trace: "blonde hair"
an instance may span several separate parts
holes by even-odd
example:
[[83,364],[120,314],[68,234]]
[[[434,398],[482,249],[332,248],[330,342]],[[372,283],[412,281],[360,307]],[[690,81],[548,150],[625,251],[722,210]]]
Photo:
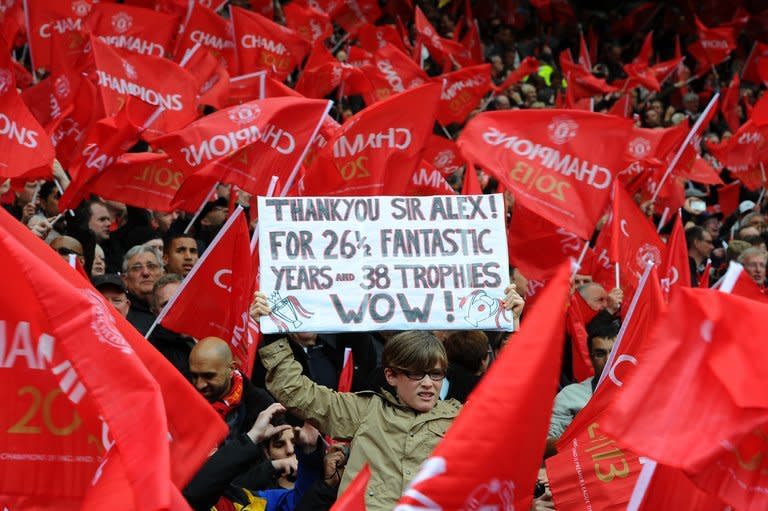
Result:
[[382,354],[382,367],[386,368],[421,371],[429,371],[437,366],[447,368],[448,359],[445,348],[440,340],[435,335],[428,331],[406,331],[397,334],[387,341]]

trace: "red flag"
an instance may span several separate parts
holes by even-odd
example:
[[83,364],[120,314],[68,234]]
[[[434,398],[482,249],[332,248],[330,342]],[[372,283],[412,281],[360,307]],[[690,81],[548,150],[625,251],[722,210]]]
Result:
[[469,162],[465,171],[461,195],[479,195],[483,193],[482,189],[480,185],[476,168]]
[[633,110],[632,106],[633,98],[631,94],[624,93],[620,96],[611,107],[608,111],[608,114],[629,119],[632,118]]
[[736,181],[728,185],[718,188],[718,194],[720,211],[726,219],[734,213],[735,213],[738,208],[741,186],[741,182]]
[[352,35],[356,34],[360,27],[368,23],[372,24],[376,22],[381,15],[381,11],[376,0],[344,0],[346,1],[336,3],[330,13],[331,19],[339,25],[348,33]]
[[86,191],[85,186],[87,181],[113,163],[115,159],[135,144],[138,138],[139,129],[129,121],[123,109],[118,116],[104,119],[98,122],[90,132],[75,166],[71,168],[72,182],[60,199],[59,204],[60,210],[69,209],[74,209],[85,196]]
[[630,282],[623,283],[632,288],[635,287],[649,262],[657,266],[661,265],[665,255],[665,246],[659,237],[653,225],[644,214],[619,182],[615,182],[612,200],[612,211],[609,221],[600,232],[595,249],[606,248],[611,260],[620,264],[620,268],[624,275],[630,278]]
[[756,41],[744,65],[741,78],[745,81],[751,82],[755,84],[762,84],[765,80],[760,75],[759,68],[764,68],[768,63],[768,43]]
[[238,76],[231,76],[229,80],[229,97],[224,107],[234,106],[254,100],[259,99],[264,99],[268,97],[276,97],[268,95],[266,90],[267,84],[267,71],[256,72]]
[[719,64],[724,61],[736,46],[734,28],[724,26],[713,28],[709,28],[702,24],[697,17],[695,20],[698,33],[699,39],[688,47],[688,51],[693,55],[697,62],[697,72],[708,72],[710,68]]
[[180,35],[176,55],[178,59],[195,46],[199,44],[217,58],[225,60],[228,70],[234,74],[237,70],[235,58],[235,46],[231,34],[231,24],[221,16],[214,11],[195,1],[185,27],[184,32]]
[[566,331],[570,338],[571,349],[572,367],[574,378],[578,381],[582,381],[590,377],[594,376],[594,370],[589,356],[588,343],[588,336],[586,330],[586,325],[594,318],[598,311],[593,310],[586,302],[579,292],[574,292],[570,298],[570,304],[567,312],[566,323]]
[[456,172],[466,163],[461,154],[457,145],[451,140],[434,134],[429,137],[422,156],[425,161],[432,166],[440,171],[444,176],[448,176]]
[[315,9],[308,5],[305,6],[294,0],[283,7],[286,22],[286,26],[311,43],[322,42],[333,34],[333,27],[328,14]]
[[51,39],[53,31],[62,34],[74,31],[81,31],[85,29],[84,22],[96,1],[92,0],[24,0],[27,23],[27,35],[30,46],[30,53],[33,70],[37,70],[41,68],[50,69]]
[[[422,85],[430,81],[425,72],[409,57],[392,45],[387,45],[377,51],[371,66],[362,68],[370,81],[371,91],[363,97],[368,105],[388,98],[393,95]],[[349,94],[355,93],[353,88]]]
[[739,173],[747,170],[751,167],[758,166],[759,162],[768,160],[768,126],[759,127],[751,120],[747,120],[725,143],[721,143],[716,147],[709,143],[708,149],[713,153],[721,164],[733,172]]
[[640,464],[635,453],[617,445],[613,438],[607,437],[601,427],[603,414],[608,406],[619,397],[625,383],[635,377],[633,369],[642,353],[643,345],[655,320],[664,311],[664,300],[659,287],[656,273],[654,268],[645,273],[631,302],[622,328],[600,378],[599,383],[588,403],[575,417],[572,423],[561,436],[557,444],[559,454],[547,460],[547,471],[556,507],[565,511],[586,509],[590,506],[594,509],[616,510],[625,509],[640,471]]
[[365,24],[360,27],[358,31],[358,39],[362,48],[369,52],[374,53],[388,44],[391,44],[406,54],[407,50],[395,26],[387,24],[381,25]]
[[270,0],[247,0],[251,10],[265,17],[270,19],[274,19],[274,2]]
[[657,465],[653,473],[652,479],[639,509],[645,511],[654,511],[664,509],[680,511],[727,511],[732,508],[727,506],[719,499],[703,491],[695,486],[683,471],[662,465]]
[[507,238],[508,242],[510,264],[520,268],[521,272],[530,280],[545,280],[550,278],[555,268],[570,257],[577,261],[585,243],[575,234],[534,213],[519,202],[516,202],[514,208]]
[[[185,175],[191,175],[188,181],[203,177],[233,184],[252,194],[262,194],[266,192],[271,176],[277,176],[282,185],[287,185],[293,178],[308,146],[329,108],[329,101],[287,97],[253,101],[218,111],[194,122],[184,129],[157,139],[154,145],[163,149]],[[186,181],[178,193],[183,196],[190,190]]]
[[[517,200],[532,211],[586,239],[591,238],[593,229],[606,207],[613,175],[624,166],[624,152],[632,133],[633,121],[594,113],[556,110],[526,110],[485,112],[471,119],[464,128],[458,142],[464,155],[496,178],[508,189],[514,192]],[[598,132],[601,139],[599,146],[595,142]]]
[[455,195],[456,191],[449,185],[444,176],[440,171],[422,159],[420,164],[413,173],[410,183],[404,192],[404,195],[415,195],[419,196],[436,195]]
[[679,214],[674,223],[673,229],[667,243],[667,248],[664,260],[660,267],[659,272],[661,279],[661,285],[667,297],[669,297],[672,289],[687,288],[691,287],[691,283],[690,266],[686,240],[681,217]]
[[[195,86],[197,82],[189,72],[169,60],[157,57],[120,53],[94,38],[91,43],[96,64],[97,84],[100,90],[106,114],[111,117],[126,104],[128,97],[137,98],[147,105],[146,117],[160,106],[164,111],[153,125],[153,129],[165,130],[176,129],[189,123],[197,116],[196,99],[198,91]],[[141,116],[145,113],[142,107]]]
[[[659,83],[662,84],[675,74],[683,60],[682,57],[677,57],[670,60],[660,62],[650,67]],[[679,46],[679,40],[677,42]]]
[[321,98],[326,96],[337,87],[342,86],[342,82],[352,79],[365,80],[365,75],[361,70],[350,65],[339,61],[328,50],[322,42],[318,42],[314,46],[296,85],[296,91],[306,97]]
[[88,19],[88,25],[93,36],[97,36],[101,41],[109,46],[142,55],[149,55],[162,58],[172,53],[172,43],[178,30],[179,19],[175,16],[147,9],[125,5],[105,3],[101,4],[97,3],[93,7]]
[[740,84],[738,74],[734,74],[730,85],[723,94],[723,98],[720,109],[727,124],[730,130],[735,133],[739,128],[740,124],[739,111],[739,104],[740,96],[739,92]]
[[639,64],[643,67],[648,67],[653,54],[653,31],[649,31],[644,40],[640,50],[638,54],[632,62]]
[[366,463],[343,493],[339,495],[337,499],[329,511],[366,511],[365,498],[365,491],[370,478],[370,466]]
[[539,65],[537,60],[533,57],[526,57],[515,70],[508,74],[506,78],[502,84],[494,88],[496,92],[504,91],[513,85],[519,82],[527,76],[537,71]]
[[95,194],[105,199],[118,201],[135,207],[168,212],[172,211],[171,203],[185,176],[177,167],[173,165],[167,155],[160,153],[126,153],[116,159],[114,163],[95,176],[86,183],[84,194]]
[[50,168],[54,157],[54,149],[50,139],[43,128],[28,109],[17,90],[11,66],[10,51],[4,43],[0,42],[0,178],[17,177],[22,176],[32,170],[43,167]]
[[613,437],[636,452],[648,455],[660,463],[685,470],[695,483],[737,509],[764,509],[768,503],[768,497],[759,489],[767,487],[768,477],[761,469],[766,460],[754,455],[766,449],[766,436],[762,429],[768,422],[768,401],[763,393],[753,391],[768,376],[765,365],[750,363],[768,356],[760,333],[764,328],[763,318],[768,311],[767,305],[725,293],[728,289],[721,287],[721,292],[703,289],[681,289],[672,299],[668,313],[662,316],[646,343],[647,351],[638,361],[633,378],[622,387],[622,399],[613,402],[610,413],[602,419],[601,426]]
[[661,87],[656,75],[655,71],[647,66],[640,63],[631,63],[623,66],[624,71],[628,74],[626,88],[630,89],[639,85],[651,91],[660,91]]
[[310,44],[295,32],[287,27],[280,25],[261,15],[238,7],[231,7],[231,16],[239,73],[243,74],[259,70],[267,70],[275,74],[280,80],[284,80],[302,61],[310,49]]
[[441,100],[437,115],[438,122],[447,125],[453,123],[463,123],[469,114],[476,108],[483,98],[492,88],[490,63],[477,66],[464,68],[454,72],[435,77],[434,81],[442,83]]
[[252,287],[250,240],[247,222],[241,208],[237,210],[224,225],[198,263],[192,270],[158,317],[156,322],[171,330],[186,334],[199,339],[211,336],[218,337],[228,342],[239,367],[249,375],[253,361],[248,359],[248,337],[247,333]]
[[466,49],[466,56],[464,59],[470,62],[458,62],[464,64],[481,64],[484,60],[484,48],[480,34],[479,28],[475,19],[471,17],[467,18],[468,29],[461,41],[462,46]]
[[[35,508],[34,499],[40,499],[40,508],[48,507],[51,499],[62,498],[62,508],[78,506],[84,500],[97,508],[127,507],[125,498],[137,509],[168,509],[178,492],[171,482],[168,434],[163,400],[156,382],[116,325],[107,301],[59,258],[57,271],[40,260],[35,254],[42,252],[54,253],[26,229],[20,232],[18,223],[3,210],[0,214],[0,265],[4,282],[15,291],[0,297],[4,319],[1,323],[3,343],[2,393],[17,399],[8,399],[3,409],[4,423],[0,443],[4,455],[0,461],[0,503],[16,508]],[[129,414],[125,411],[137,402],[143,403]],[[33,500],[28,507],[24,503],[25,496]],[[58,273],[69,273],[68,278],[62,278]]]
[[420,48],[422,44],[427,48],[433,58],[440,64],[444,71],[465,65],[481,64],[482,60],[478,62],[473,61],[470,51],[463,45],[449,39],[442,38],[437,32],[428,20],[419,7],[416,7],[414,24],[417,35],[417,42],[416,49]]
[[[171,478],[178,488],[184,488],[211,452],[226,435],[228,429],[212,408],[167,359],[155,349],[113,308],[107,306],[106,310],[111,317],[105,317],[107,322],[114,321],[114,325],[139,357],[159,385],[163,396],[169,436],[172,440],[169,445],[171,458]],[[57,273],[56,278],[85,293],[92,289],[86,280],[82,280],[59,255],[38,240],[24,245],[32,251],[42,267],[47,265]],[[29,234],[29,229],[9,216],[0,214],[2,221],[1,231],[5,230],[17,239],[25,239]],[[106,433],[103,429],[94,436],[109,443],[109,437],[103,437]],[[67,392],[77,388],[76,381],[72,381]],[[86,442],[93,449],[92,438]],[[49,480],[44,483],[48,486],[54,480]],[[202,429],[199,424],[207,424]],[[97,440],[96,446],[102,444]],[[107,470],[112,464],[107,464]]]
[[[406,189],[416,167],[420,162],[423,148],[432,131],[435,113],[439,102],[440,86],[436,84],[428,84],[397,95],[363,110],[348,120],[329,142],[325,149],[319,152],[303,180],[302,195],[399,195]],[[418,110],[418,117],[412,114]]]
[[[564,310],[569,288],[569,265],[561,265],[542,293],[541,300],[528,311],[515,341],[507,346],[474,391],[442,441],[427,460],[400,500],[394,511],[422,508],[439,509],[530,509],[532,494],[546,439],[546,433],[560,368],[550,362],[560,359],[564,329]],[[498,438],[526,439],[518,443],[515,457],[499,456]],[[502,404],[497,397],[503,395],[505,399]]]
[[575,100],[591,97],[600,94],[606,94],[617,91],[617,88],[607,84],[604,79],[598,78],[582,67],[572,62],[570,55],[566,50],[560,53],[560,63],[562,70],[567,82],[567,90]]

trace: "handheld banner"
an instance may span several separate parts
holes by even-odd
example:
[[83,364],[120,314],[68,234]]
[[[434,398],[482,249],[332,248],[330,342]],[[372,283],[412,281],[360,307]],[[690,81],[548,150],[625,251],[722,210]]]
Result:
[[263,333],[294,331],[338,332],[344,331],[434,329],[513,329],[513,313],[503,310],[502,301],[509,279],[502,195],[413,197],[318,197],[280,198],[258,197],[261,288],[267,297],[273,312],[260,320]]

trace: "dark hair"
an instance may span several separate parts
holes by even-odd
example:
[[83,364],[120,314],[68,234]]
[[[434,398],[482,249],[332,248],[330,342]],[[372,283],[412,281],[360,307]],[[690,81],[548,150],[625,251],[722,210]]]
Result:
[[170,251],[170,247],[172,242],[177,239],[183,238],[187,238],[191,239],[197,243],[196,239],[193,235],[186,233],[180,233],[168,233],[163,239],[163,251],[164,255],[168,255]]
[[39,197],[41,201],[47,199],[51,195],[57,191],[54,181],[45,181],[40,187],[39,193]]
[[593,340],[596,338],[604,338],[611,339],[616,338],[620,330],[620,321],[612,315],[607,310],[602,310],[586,325],[588,350],[592,352]]
[[691,249],[695,241],[700,241],[704,239],[704,229],[699,226],[692,226],[685,230],[686,245],[689,250]]
[[473,374],[478,372],[482,369],[482,365],[488,355],[489,342],[485,333],[477,330],[471,330],[469,331],[458,331],[450,333],[444,340],[444,345],[447,355],[450,364],[456,364],[462,366]]

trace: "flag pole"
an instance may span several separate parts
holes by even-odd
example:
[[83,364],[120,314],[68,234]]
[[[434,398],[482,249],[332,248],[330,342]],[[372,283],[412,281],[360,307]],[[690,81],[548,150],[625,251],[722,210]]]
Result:
[[586,255],[586,253],[589,247],[589,243],[585,240],[584,246],[580,254],[578,259],[575,263],[571,277],[573,279],[577,273],[581,266]]
[[665,207],[665,208],[660,219],[657,229],[657,233],[661,231],[666,222],[667,217],[669,213],[669,207]]
[[620,289],[620,265],[617,261],[614,268],[615,272],[615,288]]
[[714,94],[712,98],[705,109],[699,117],[674,156],[661,179],[651,199],[651,202],[655,202],[662,187],[682,156],[684,151],[699,129],[719,98],[719,92]]

